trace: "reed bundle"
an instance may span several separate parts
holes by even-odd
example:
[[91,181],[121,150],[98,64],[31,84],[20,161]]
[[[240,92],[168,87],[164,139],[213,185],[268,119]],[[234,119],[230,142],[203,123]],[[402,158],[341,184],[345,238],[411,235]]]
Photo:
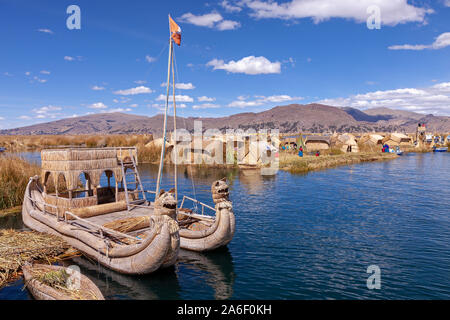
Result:
[[125,233],[134,231],[149,227],[150,225],[150,217],[148,216],[142,216],[140,217],[134,217],[122,219],[110,222],[103,225],[104,227],[120,232]]
[[[11,278],[15,278],[23,265],[30,263],[36,260],[43,260],[49,262],[60,260],[60,255],[65,253],[69,246],[63,240],[58,237],[33,231],[26,231],[22,232],[14,230],[0,230],[0,288],[7,283]],[[66,254],[65,258],[69,258]]]

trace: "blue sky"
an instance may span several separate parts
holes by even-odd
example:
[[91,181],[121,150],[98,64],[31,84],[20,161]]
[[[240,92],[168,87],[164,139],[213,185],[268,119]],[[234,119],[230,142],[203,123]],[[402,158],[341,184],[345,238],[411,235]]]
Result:
[[[244,112],[256,112],[291,103],[319,102],[339,106],[350,106],[363,109],[380,106],[450,116],[450,0],[424,1],[389,0],[308,0],[270,1],[266,0],[212,1],[112,1],[96,0],[86,1],[0,0],[0,128],[11,128],[91,113],[119,111],[151,116],[161,112],[164,102],[157,98],[166,91],[162,86],[167,77],[168,29],[167,14],[171,14],[182,28],[182,46],[176,47],[178,112],[182,116],[221,116]],[[69,30],[66,25],[68,5],[78,5],[81,11],[81,30]],[[367,8],[375,4],[379,10],[381,22],[380,29],[368,29],[367,20],[375,11],[367,12]]]

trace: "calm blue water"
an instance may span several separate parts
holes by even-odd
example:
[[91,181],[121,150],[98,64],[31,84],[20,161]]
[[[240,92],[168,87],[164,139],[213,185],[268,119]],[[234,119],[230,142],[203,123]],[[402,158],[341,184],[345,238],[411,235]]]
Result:
[[[394,161],[355,165],[301,175],[280,172],[276,177],[261,177],[257,171],[226,171],[211,169],[191,172],[183,169],[179,174],[180,193],[193,195],[191,175],[196,185],[195,193],[200,200],[210,203],[210,183],[227,175],[231,186],[231,194],[237,219],[237,230],[234,239],[226,250],[204,254],[183,252],[175,268],[143,277],[124,276],[104,269],[96,263],[83,259],[75,261],[109,299],[376,299],[450,299],[450,154],[407,154]],[[378,265],[381,269],[381,290],[369,290],[365,284],[368,276],[366,272],[368,265]],[[0,291],[0,299],[29,299],[27,292],[21,291],[22,281]],[[142,165],[141,174],[147,188],[154,189],[157,167]],[[174,177],[168,169],[165,176],[170,180]]]

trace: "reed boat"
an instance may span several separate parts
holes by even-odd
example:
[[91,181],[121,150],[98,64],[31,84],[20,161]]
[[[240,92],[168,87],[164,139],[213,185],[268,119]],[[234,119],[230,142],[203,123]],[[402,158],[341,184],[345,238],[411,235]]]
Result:
[[[36,264],[34,265],[28,265],[22,267],[26,286],[32,295],[37,300],[105,300],[101,292],[95,284],[88,278],[82,274],[74,270],[60,266]],[[73,289],[68,288],[67,284],[72,280],[73,282]]]
[[[178,224],[175,219],[176,202],[171,193],[160,192],[155,203],[146,200],[148,191],[143,190],[137,167],[137,148],[106,148],[94,149],[70,148],[68,149],[46,150],[41,151],[42,167],[41,177],[37,176],[31,178],[26,188],[22,210],[23,223],[30,229],[59,236],[72,246],[103,265],[116,271],[127,274],[147,274],[175,264],[180,244]],[[123,228],[123,221],[148,221],[148,223],[137,223],[131,227]],[[107,177],[107,186],[100,186],[102,174]],[[115,182],[114,188],[110,183],[113,177]],[[128,182],[130,175],[135,180]]]

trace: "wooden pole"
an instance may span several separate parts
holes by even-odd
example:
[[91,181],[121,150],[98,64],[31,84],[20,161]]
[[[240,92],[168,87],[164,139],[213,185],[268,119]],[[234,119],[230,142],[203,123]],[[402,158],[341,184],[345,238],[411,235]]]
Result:
[[178,155],[177,144],[177,138],[176,111],[176,103],[175,88],[175,84],[174,61],[174,56],[172,53],[172,75],[173,97],[174,119],[174,147],[173,149],[175,153],[174,168],[174,177],[175,191],[176,209],[177,211],[178,203],[178,197],[177,176]]
[[159,169],[158,173],[156,190],[155,201],[158,198],[160,190],[161,178],[162,173],[163,169],[165,153],[166,132],[167,126],[167,116],[169,99],[170,81],[170,75],[172,58],[173,44],[172,38],[169,39],[170,43],[169,55],[168,64],[167,87],[166,101],[165,108],[164,122],[163,131],[163,141],[161,151],[161,155]]

